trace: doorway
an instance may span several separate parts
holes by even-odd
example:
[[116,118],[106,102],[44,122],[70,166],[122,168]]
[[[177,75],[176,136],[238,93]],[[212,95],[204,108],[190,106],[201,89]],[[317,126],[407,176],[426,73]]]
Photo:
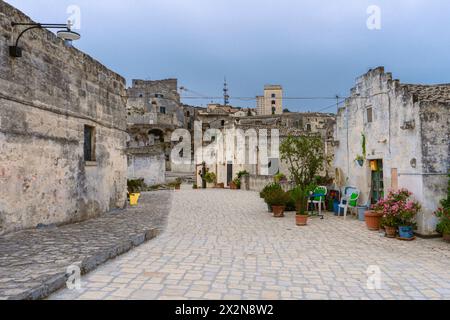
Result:
[[233,179],[233,165],[232,163],[228,163],[227,166],[227,185],[229,186]]
[[371,203],[373,204],[377,203],[380,199],[384,198],[383,165],[383,160],[381,159],[375,159],[377,160],[372,160],[370,161],[371,169],[371,184],[372,188],[371,199]]

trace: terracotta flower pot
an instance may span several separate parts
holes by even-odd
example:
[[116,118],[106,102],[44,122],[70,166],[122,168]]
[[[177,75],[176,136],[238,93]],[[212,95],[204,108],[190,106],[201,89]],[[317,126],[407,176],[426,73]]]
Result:
[[284,217],[284,214],[285,206],[277,206],[273,205],[272,207],[273,211],[273,216],[278,218],[280,217]]
[[377,231],[380,229],[381,225],[381,219],[383,215],[382,213],[374,211],[366,211],[365,216],[366,224],[369,230],[373,231]]
[[308,216],[306,215],[296,215],[296,225],[299,226],[306,226],[307,224]]
[[450,233],[444,233],[443,236],[444,241],[449,242],[450,242]]
[[176,185],[175,188],[175,190],[180,190],[181,185],[180,187],[180,185]]
[[397,229],[398,228],[394,227],[385,226],[386,236],[389,238],[395,238],[397,233]]
[[238,189],[236,184],[234,182],[230,182],[230,184],[229,185],[231,190],[237,190]]

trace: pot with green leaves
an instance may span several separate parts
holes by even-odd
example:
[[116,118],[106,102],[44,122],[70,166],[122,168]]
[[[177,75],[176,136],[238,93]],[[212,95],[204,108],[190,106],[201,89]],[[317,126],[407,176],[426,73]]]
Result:
[[260,197],[265,201],[268,207],[268,212],[272,212],[272,207],[268,204],[267,199],[268,194],[275,190],[282,190],[282,188],[280,184],[275,183],[271,183],[271,184],[266,185],[260,193]]
[[360,167],[362,167],[364,163],[364,157],[362,155],[358,155],[355,159],[355,160]]
[[207,184],[207,188],[213,188],[215,186],[216,182],[216,174],[212,172],[207,172],[204,177],[205,180]]
[[284,217],[284,213],[286,205],[286,204],[289,200],[290,195],[286,192],[282,190],[277,189],[270,192],[269,193],[266,197],[266,201],[272,208],[274,217]]
[[436,227],[437,232],[441,233],[443,236],[444,241],[449,242],[450,242],[450,176],[449,174],[447,193],[447,197],[441,200],[440,205],[441,203],[441,208],[438,209],[435,213],[436,217],[440,220],[439,221]]
[[303,226],[307,225],[308,216],[307,209],[307,204],[308,198],[307,196],[311,190],[314,190],[315,186],[311,185],[306,187],[302,186],[297,186],[290,191],[292,197],[296,204],[296,226]]
[[439,219],[439,221],[436,228],[437,232],[441,233],[443,236],[444,241],[449,242],[450,242],[450,209],[448,208],[439,208],[435,213],[435,214]]

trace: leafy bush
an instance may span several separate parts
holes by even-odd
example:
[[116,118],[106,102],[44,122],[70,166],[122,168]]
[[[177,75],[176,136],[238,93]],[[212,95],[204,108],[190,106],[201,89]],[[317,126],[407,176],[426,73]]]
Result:
[[211,172],[207,172],[204,177],[204,180],[208,183],[215,183],[217,178],[215,174],[216,173]]
[[386,199],[381,199],[375,204],[371,208],[376,211],[383,213],[382,223],[385,226],[395,227],[400,226],[415,226],[415,218],[421,207],[417,201],[410,199],[413,194],[406,189],[402,189],[397,191],[390,191]]
[[277,183],[281,183],[279,182],[287,180],[286,178],[286,177],[287,176],[282,173],[276,173],[278,174],[274,175],[274,182]]
[[439,233],[446,234],[450,234],[450,209],[444,208],[439,208],[435,213],[435,215],[439,218],[439,222],[436,227],[436,229]]
[[[437,232],[444,234],[450,234],[450,180],[449,178],[448,185],[448,189],[447,198],[442,200],[441,203],[442,207],[438,209],[435,213],[435,215],[439,218],[439,222],[436,227]],[[449,177],[450,179],[450,174]]]
[[316,184],[312,184],[305,187],[297,186],[295,188],[291,190],[291,197],[294,202],[297,213],[301,215],[305,215],[306,213],[306,209],[308,197],[311,192],[313,192],[316,187]]
[[233,181],[233,182],[239,190],[241,187],[241,180],[239,178],[235,178]]
[[282,190],[282,188],[280,184],[276,183],[272,183],[267,185],[266,185],[260,193],[260,197],[264,199],[265,199],[267,194],[272,191],[275,190]]
[[290,211],[296,211],[296,203],[295,199],[292,194],[292,190],[291,190],[287,192],[289,196],[289,199],[287,203],[286,204],[286,208],[285,210],[289,212]]
[[127,185],[128,193],[138,193],[146,189],[146,185],[145,184],[144,179],[129,179],[131,180],[127,180]]
[[243,171],[238,172],[237,177],[239,179],[240,179],[244,176],[249,175],[249,173],[245,170]]

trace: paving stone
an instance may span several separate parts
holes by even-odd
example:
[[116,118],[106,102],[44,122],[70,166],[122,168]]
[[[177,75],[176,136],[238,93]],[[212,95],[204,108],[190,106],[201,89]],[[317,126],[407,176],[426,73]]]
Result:
[[[139,206],[107,213],[98,218],[79,223],[46,229],[25,230],[0,236],[0,299],[40,299],[65,286],[67,278],[66,272],[69,265],[76,265],[80,267],[82,273],[87,273],[108,260],[124,253],[159,234],[163,230],[170,209],[172,192],[166,191],[143,193]],[[108,283],[113,280],[118,281],[115,276],[96,273],[91,277],[84,277],[84,281]],[[123,277],[125,271],[132,274],[141,272],[133,263],[125,263],[124,270],[119,273]]]
[[[89,282],[100,282],[97,277],[109,276],[114,279],[103,278],[109,288],[115,280],[131,274],[137,275],[130,283],[137,284],[142,281],[142,287],[121,299],[136,299],[142,297],[161,299],[335,299],[450,299],[450,274],[447,269],[450,264],[450,246],[439,239],[418,239],[412,242],[404,242],[380,237],[378,233],[368,231],[364,223],[350,218],[345,220],[327,213],[324,220],[311,218],[307,227],[296,227],[294,213],[287,213],[284,219],[274,219],[267,211],[267,207],[255,192],[223,190],[185,190],[174,193],[166,230],[156,238],[101,266],[81,279],[87,284],[84,292],[74,294],[75,298],[92,291],[97,292],[98,288],[87,286]],[[379,266],[381,273],[381,289],[370,289],[367,285],[369,266]],[[52,295],[50,299],[60,299],[69,296],[66,289]],[[114,292],[103,299],[114,298]]]

